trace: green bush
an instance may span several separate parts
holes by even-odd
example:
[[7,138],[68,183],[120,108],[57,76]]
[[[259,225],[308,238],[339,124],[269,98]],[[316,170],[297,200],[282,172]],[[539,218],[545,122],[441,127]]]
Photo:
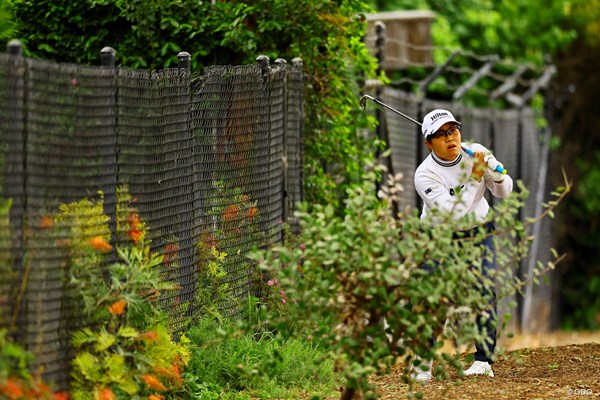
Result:
[[[440,351],[445,339],[461,345],[483,340],[473,323],[451,323],[457,321],[472,321],[483,312],[491,312],[488,298],[473,288],[476,282],[491,286],[495,280],[499,297],[503,297],[520,289],[524,285],[512,273],[515,263],[526,255],[531,238],[524,235],[525,227],[516,216],[527,194],[523,186],[497,206],[490,218],[496,226],[495,245],[498,249],[496,273],[487,278],[481,275],[482,249],[476,244],[488,234],[483,229],[471,239],[455,240],[452,233],[462,226],[454,221],[431,226],[423,223],[415,212],[402,212],[395,219],[389,207],[400,189],[393,177],[389,177],[387,189],[382,191],[383,202],[373,195],[372,190],[376,176],[374,172],[364,183],[349,190],[343,216],[336,215],[332,206],[316,206],[311,211],[304,204],[296,214],[302,231],[300,236],[291,235],[286,244],[267,251],[258,251],[251,256],[277,280],[288,300],[286,312],[272,314],[268,324],[276,328],[301,321],[317,330],[313,334],[333,353],[336,369],[345,377],[344,399],[377,397],[369,383],[368,376],[375,372],[387,372],[392,365],[402,361],[404,367],[403,380],[410,383],[408,372],[415,353],[423,357],[448,361],[457,369],[463,369],[455,355]],[[440,260],[444,266],[431,273],[424,271],[421,265],[432,260]],[[428,339],[444,331],[436,348],[428,347]],[[555,265],[538,266],[533,280]],[[436,369],[436,376],[447,375],[441,361]],[[322,321],[336,321],[334,329]],[[384,318],[389,327],[384,330]],[[444,329],[447,320],[452,322]]]

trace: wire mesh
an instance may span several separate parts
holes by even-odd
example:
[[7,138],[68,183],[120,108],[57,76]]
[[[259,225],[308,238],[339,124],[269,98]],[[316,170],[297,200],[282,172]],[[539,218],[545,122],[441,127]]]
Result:
[[[269,227],[268,195],[271,189],[269,185],[270,153],[269,101],[267,88],[264,84],[260,69],[256,66],[234,67],[219,67],[207,68],[200,90],[195,95],[193,107],[196,143],[196,155],[201,158],[208,157],[209,163],[203,162],[201,183],[204,201],[200,213],[200,246],[206,255],[201,262],[202,285],[207,286],[212,283],[219,297],[201,299],[204,303],[217,300],[226,316],[236,316],[242,312],[245,299],[249,292],[249,285],[253,280],[252,264],[243,256],[254,246],[261,247],[267,244],[266,237]],[[223,277],[211,276],[207,273],[212,248],[227,254],[223,267],[226,273]]]
[[168,311],[173,327],[180,329],[186,317],[193,315],[195,297],[193,293],[197,286],[197,256],[193,237],[195,200],[194,177],[193,139],[190,125],[191,91],[189,72],[183,69],[170,69],[159,71],[149,71],[120,69],[117,74],[118,95],[117,110],[118,127],[117,131],[118,199],[129,199],[127,207],[119,207],[118,221],[123,221],[123,233],[117,235],[119,240],[139,240],[140,231],[133,226],[137,220],[144,224],[152,242],[151,249],[164,255],[161,271],[164,279],[177,285],[180,289],[161,298],[162,304]]
[[[65,385],[70,377],[65,366],[71,355],[68,332],[78,327],[79,313],[77,294],[71,290],[66,268],[84,257],[78,252],[90,238],[108,233],[102,225],[102,195],[114,175],[114,149],[111,145],[114,127],[107,122],[114,112],[111,102],[114,97],[112,79],[101,70],[74,65],[58,64],[40,60],[25,59],[22,90],[23,102],[18,105],[23,123],[14,134],[20,143],[14,150],[21,150],[19,157],[23,172],[20,184],[23,191],[7,194],[13,202],[19,205],[11,216],[11,225],[20,226],[12,235],[16,236],[20,230],[22,247],[16,252],[13,267],[18,276],[16,297],[12,306],[13,318],[7,323],[9,330],[15,330],[19,340],[35,355],[32,369],[49,377],[59,385]],[[11,159],[19,154],[11,151],[7,170],[18,168]]]
[[[284,150],[301,155],[302,140],[286,141],[286,121],[296,121],[293,137],[302,137],[299,112],[302,102],[302,74],[293,67],[272,67],[265,74],[256,66],[213,66],[197,77],[184,68],[153,71],[71,65],[0,54],[0,199],[0,325],[17,342],[35,355],[32,371],[62,390],[68,387],[72,356],[71,335],[84,325],[82,298],[72,284],[73,276],[92,275],[103,282],[107,266],[118,258],[113,250],[104,256],[89,251],[101,238],[110,249],[144,240],[150,242],[150,252],[162,254],[161,279],[175,284],[176,290],[159,296],[159,305],[167,312],[170,328],[175,337],[202,313],[216,311],[229,318],[242,314],[247,297],[260,282],[246,253],[281,239],[285,180]],[[224,253],[222,271],[211,275],[209,265]],[[294,78],[292,93],[286,91],[287,69]],[[292,118],[287,119],[287,103],[294,105]],[[296,186],[296,196],[301,197],[301,186]],[[300,164],[293,173],[297,177]]]

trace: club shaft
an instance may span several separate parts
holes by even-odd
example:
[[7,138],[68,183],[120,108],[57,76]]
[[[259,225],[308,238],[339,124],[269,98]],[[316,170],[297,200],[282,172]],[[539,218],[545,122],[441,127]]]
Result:
[[423,125],[421,123],[407,115],[380,101],[378,99],[371,97],[367,98],[382,106],[397,114],[414,123],[419,126]]

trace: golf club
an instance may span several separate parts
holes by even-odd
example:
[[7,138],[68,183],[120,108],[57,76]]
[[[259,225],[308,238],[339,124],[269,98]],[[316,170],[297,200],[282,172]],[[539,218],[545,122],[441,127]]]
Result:
[[423,125],[422,124],[414,119],[403,113],[393,108],[388,105],[369,95],[363,95],[359,102],[360,105],[363,110],[366,110],[366,104],[367,100],[370,100],[394,112],[399,115],[416,124],[419,126]]
[[[416,120],[405,114],[395,109],[375,98],[369,95],[363,95],[359,102],[360,107],[364,110],[366,110],[366,104],[368,99],[386,108],[395,113],[416,124],[419,126],[422,126],[422,124]],[[507,170],[499,166],[497,166],[494,170],[502,174],[507,174]],[[465,152],[471,156],[474,156],[474,152],[472,150],[462,147]]]

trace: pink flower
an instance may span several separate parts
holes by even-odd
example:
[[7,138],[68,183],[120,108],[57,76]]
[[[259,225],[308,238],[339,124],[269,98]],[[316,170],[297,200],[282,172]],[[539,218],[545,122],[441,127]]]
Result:
[[272,280],[270,280],[266,283],[270,286],[272,286],[276,283]]
[[283,299],[281,300],[283,304],[286,304],[286,302],[285,298],[281,298]]
[[300,243],[300,248],[301,250],[305,250],[306,247],[304,243],[302,243],[301,245]]
[[77,86],[78,82],[79,81],[75,78],[71,79],[71,85],[73,86]]

